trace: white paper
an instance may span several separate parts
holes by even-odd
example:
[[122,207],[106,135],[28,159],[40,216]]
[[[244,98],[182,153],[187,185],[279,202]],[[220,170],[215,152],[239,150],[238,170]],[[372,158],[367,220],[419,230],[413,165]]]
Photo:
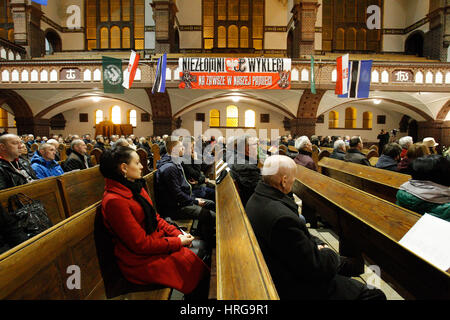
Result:
[[223,159],[221,159],[216,165],[216,169],[223,163]]
[[216,177],[217,177],[219,176],[221,171],[226,167],[227,167],[228,164],[225,162],[216,172]]
[[446,272],[450,267],[450,222],[436,217],[429,214],[424,214],[416,223],[404,236],[399,242],[400,244],[440,269]]

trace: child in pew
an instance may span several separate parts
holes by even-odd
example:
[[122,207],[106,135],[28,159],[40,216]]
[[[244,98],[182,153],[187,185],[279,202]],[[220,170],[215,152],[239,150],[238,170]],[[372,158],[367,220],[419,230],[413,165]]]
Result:
[[[155,212],[150,198],[144,187],[145,180],[141,179],[142,167],[138,154],[130,147],[119,147],[103,152],[100,161],[100,170],[105,179],[105,190],[102,202],[102,214],[106,228],[111,232],[115,246],[114,251],[118,265],[125,278],[129,281],[138,284],[158,284],[174,288],[186,294],[196,293],[196,298],[207,298],[208,290],[205,286],[209,278],[209,268],[193,251],[188,249],[193,243],[194,237],[189,234],[185,234],[174,226],[169,224]],[[199,292],[199,288],[204,289]]]
[[386,296],[380,289],[373,289],[347,276],[354,276],[355,272],[349,259],[338,255],[319,239],[310,234],[303,220],[299,219],[295,202],[287,196],[291,191],[295,180],[296,166],[295,162],[287,156],[275,155],[266,159],[262,172],[262,180],[258,184],[254,193],[250,198],[245,208],[247,214],[279,295],[280,299],[301,300],[321,299],[340,300],[385,300]]

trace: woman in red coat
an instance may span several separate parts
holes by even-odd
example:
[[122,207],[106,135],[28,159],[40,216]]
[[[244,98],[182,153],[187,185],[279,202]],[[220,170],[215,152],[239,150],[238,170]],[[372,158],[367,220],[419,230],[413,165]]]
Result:
[[100,162],[100,170],[104,177],[106,183],[102,203],[102,211],[104,223],[113,236],[114,246],[114,253],[117,259],[118,266],[127,280],[137,284],[159,284],[176,289],[186,294],[191,293],[197,286],[201,280],[208,276],[210,268],[194,253],[188,249],[194,239],[192,235],[183,233],[174,226],[169,224],[156,213],[148,194],[143,187],[146,181],[141,178],[142,167],[138,154],[132,149],[128,147],[120,147],[103,153]]

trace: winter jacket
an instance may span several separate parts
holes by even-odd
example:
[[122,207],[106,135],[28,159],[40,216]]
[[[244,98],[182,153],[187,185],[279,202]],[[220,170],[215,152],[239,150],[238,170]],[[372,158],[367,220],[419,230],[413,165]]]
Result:
[[190,185],[186,179],[182,165],[174,162],[171,156],[166,153],[161,159],[157,161],[157,171],[155,175],[155,196],[157,201],[158,212],[164,217],[170,217],[176,220],[176,212],[183,207],[199,203],[192,194],[192,190]]
[[[1,158],[0,159],[0,190],[16,186],[25,184],[29,182],[26,177],[12,168],[9,162]],[[20,157],[13,162],[19,165],[19,168],[25,170],[28,174],[34,181],[38,179],[30,164],[30,162]]]
[[346,153],[344,151],[340,150],[334,149],[330,156],[330,158],[341,160],[344,160],[345,159],[345,155]]
[[349,278],[344,277],[337,274],[340,261],[340,257],[332,249],[326,248],[319,250],[317,246],[325,243],[311,235],[303,220],[299,218],[297,206],[293,200],[278,190],[260,181],[245,208],[246,212],[279,295],[281,299],[326,299],[332,297],[336,299],[354,299],[358,297],[359,293]]
[[379,158],[376,164],[376,167],[382,169],[398,172],[398,162],[394,159],[384,154],[382,154]]
[[58,176],[64,174],[64,172],[61,166],[54,160],[48,161],[46,160],[36,151],[31,160],[31,166],[34,171],[35,171],[37,178],[42,179],[48,177],[54,176]]
[[401,185],[397,194],[397,199],[396,204],[420,214],[428,213],[435,216],[450,222],[450,188],[429,181],[411,180]]
[[317,167],[315,162],[314,161],[311,156],[313,154],[312,153],[302,150],[300,150],[298,154],[294,159],[295,163],[303,166],[312,170],[317,171]]
[[397,168],[399,173],[411,175],[412,171],[411,167],[410,169],[410,164],[413,162],[407,157],[405,157],[398,163]]
[[93,148],[97,148],[103,151],[104,153],[105,151],[105,144],[101,142],[97,142],[94,146]]
[[[124,276],[128,281],[139,284],[158,284],[174,288],[184,293],[190,293],[198,284],[201,279],[209,272],[208,268],[197,255],[187,248],[181,245],[181,241],[178,237],[181,233],[177,228],[169,224],[157,214],[157,228],[152,234],[147,234],[144,228],[145,213],[140,204],[134,199],[131,191],[117,181],[105,179],[105,190],[102,202],[102,213],[105,225],[112,234],[114,243],[114,252],[119,267]],[[152,205],[151,199],[143,188],[140,194]]]
[[191,179],[195,180],[198,183],[195,185],[201,185],[205,183],[206,176],[205,178],[205,176],[201,170],[201,163],[197,164],[193,158],[191,156],[190,163],[184,163],[187,161],[183,161],[182,165],[186,178],[189,181]]
[[[73,150],[72,151],[67,159],[65,160],[63,169],[66,172],[72,171],[78,169],[83,170],[81,169],[86,169],[92,166],[90,159],[87,155],[84,156],[77,152]],[[88,165],[86,168],[86,160]]]
[[253,164],[257,161],[251,159],[247,156],[243,157],[239,155],[239,158],[235,152],[234,159],[234,164],[229,165],[230,169],[230,174],[232,178],[236,183],[236,184],[241,201],[244,207],[251,196],[254,192],[256,186],[261,179],[261,173],[260,168],[258,168],[257,164]]
[[364,165],[371,166],[365,155],[357,149],[353,148],[350,148],[347,152],[344,158],[345,161]]

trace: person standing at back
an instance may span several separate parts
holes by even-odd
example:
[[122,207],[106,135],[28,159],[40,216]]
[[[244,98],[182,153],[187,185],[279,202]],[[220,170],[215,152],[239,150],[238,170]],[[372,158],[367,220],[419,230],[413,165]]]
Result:
[[385,131],[383,128],[380,133],[377,137],[377,138],[379,141],[379,154],[382,154],[384,147],[388,142],[389,144],[389,139],[390,137],[389,132],[385,132]]

